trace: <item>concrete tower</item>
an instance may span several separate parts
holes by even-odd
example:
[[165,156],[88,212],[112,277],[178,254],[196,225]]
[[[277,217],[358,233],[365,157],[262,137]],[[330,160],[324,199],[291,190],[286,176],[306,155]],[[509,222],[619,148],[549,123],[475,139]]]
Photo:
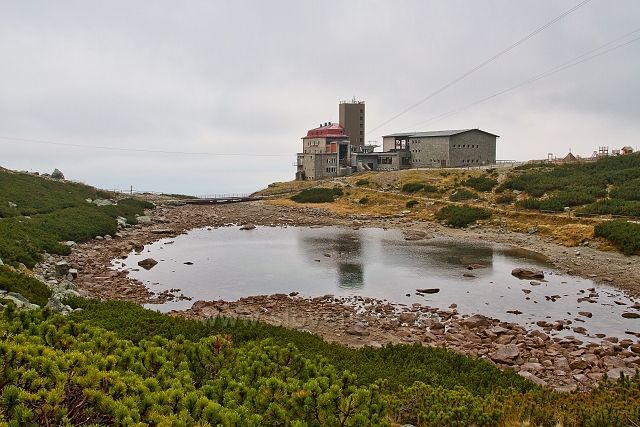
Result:
[[351,150],[354,152],[359,151],[365,144],[365,105],[364,101],[358,101],[354,98],[351,102],[341,101],[339,105],[339,124],[348,136],[351,144]]

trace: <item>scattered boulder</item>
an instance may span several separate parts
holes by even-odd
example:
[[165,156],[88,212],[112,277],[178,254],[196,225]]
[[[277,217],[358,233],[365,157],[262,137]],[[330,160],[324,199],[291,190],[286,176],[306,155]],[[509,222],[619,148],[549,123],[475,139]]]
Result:
[[414,241],[423,240],[428,238],[428,234],[424,232],[415,230],[408,230],[404,232],[404,240],[409,241]]
[[251,223],[246,223],[248,224],[243,224],[240,228],[240,230],[251,230],[256,229],[256,227],[255,225]]
[[539,270],[534,270],[523,268],[516,268],[512,270],[511,274],[516,277],[520,279],[544,279],[544,273]]
[[354,325],[348,328],[347,328],[345,332],[350,335],[359,336],[366,336],[370,335],[370,332],[362,325]]
[[543,387],[547,386],[547,382],[537,376],[529,371],[522,370],[518,372],[519,375],[535,384]]
[[405,313],[401,313],[398,317],[398,320],[402,323],[412,324],[416,322],[417,317],[416,313],[404,312]]
[[151,225],[152,223],[152,221],[150,217],[146,215],[142,215],[144,216],[140,216],[136,217],[136,220],[138,224],[143,225]]
[[624,318],[631,319],[635,319],[640,318],[640,314],[631,312],[626,312],[622,314],[623,319]]
[[99,207],[115,205],[115,202],[112,201],[107,199],[96,199],[90,202],[92,203]]
[[64,175],[59,169],[55,168],[51,175],[51,178],[63,180],[65,179]]
[[138,265],[143,268],[147,270],[149,270],[159,263],[158,262],[152,258],[148,258],[138,262]]
[[65,276],[69,274],[70,267],[68,263],[65,261],[60,261],[55,264],[55,270],[57,275],[61,276]]
[[590,312],[585,311],[582,311],[578,312],[579,315],[585,317],[590,318],[594,315]]
[[611,380],[617,380],[623,375],[626,377],[631,377],[635,376],[636,372],[636,370],[632,368],[622,367],[617,367],[619,368],[614,368],[607,371],[607,377]]
[[491,320],[487,317],[483,315],[479,314],[474,315],[464,319],[460,320],[459,324],[470,328],[485,327],[489,326],[491,324]]
[[440,292],[440,289],[438,288],[423,288],[419,289],[416,289],[416,292],[426,294],[434,294]]
[[538,232],[539,231],[538,227],[532,226],[527,229],[527,233],[530,234],[534,234]]
[[520,351],[516,344],[506,344],[504,345],[498,345],[496,351],[490,356],[492,360],[499,363],[510,364],[510,365],[514,363],[514,359],[520,355]]

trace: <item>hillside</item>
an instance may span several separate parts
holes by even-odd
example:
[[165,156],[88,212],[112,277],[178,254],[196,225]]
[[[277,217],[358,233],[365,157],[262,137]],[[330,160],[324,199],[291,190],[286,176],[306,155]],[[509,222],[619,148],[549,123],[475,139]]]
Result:
[[[451,205],[481,208],[489,214],[481,222],[519,232],[534,232],[546,235],[567,246],[575,246],[587,242],[602,250],[611,249],[611,244],[627,254],[640,253],[640,225],[634,224],[640,217],[640,154],[605,158],[591,163],[558,165],[543,163],[524,165],[516,168],[407,170],[388,172],[367,172],[326,181],[275,183],[255,194],[274,198],[273,204],[297,205],[288,198],[308,188],[342,186],[344,195],[329,203],[312,204],[340,214],[399,216],[422,221],[447,220],[437,213],[444,207]],[[475,220],[469,222],[463,221],[460,225],[472,224]]]
[[[509,369],[502,371],[489,362],[442,349],[419,345],[353,349],[326,342],[311,334],[256,322],[219,318],[202,322],[163,315],[128,302],[100,301],[81,298],[69,291],[63,302],[71,313],[63,317],[54,305],[44,308],[24,304],[20,310],[11,298],[21,297],[42,307],[53,293],[60,293],[59,284],[44,281],[27,269],[45,257],[44,252],[73,250],[62,242],[74,239],[81,241],[118,232],[118,217],[133,220],[151,205],[135,199],[113,200],[113,196],[86,186],[0,170],[1,183],[15,186],[0,197],[17,205],[0,220],[0,256],[7,265],[0,267],[0,290],[14,292],[0,297],[0,424],[17,425],[283,425],[342,426],[411,424],[421,426],[478,425],[492,426],[519,425],[632,425],[640,423],[640,378],[605,381],[592,392],[560,393],[534,385]],[[384,175],[370,174],[369,183],[356,186],[357,176],[344,181],[353,186],[335,194],[337,206],[345,206],[357,190],[369,195],[373,206],[377,197],[406,204],[407,194],[374,193],[375,179]],[[418,178],[399,175],[398,189]],[[86,198],[113,201],[104,207],[88,202]],[[48,188],[57,195],[47,201]],[[359,202],[355,209],[367,209]]]

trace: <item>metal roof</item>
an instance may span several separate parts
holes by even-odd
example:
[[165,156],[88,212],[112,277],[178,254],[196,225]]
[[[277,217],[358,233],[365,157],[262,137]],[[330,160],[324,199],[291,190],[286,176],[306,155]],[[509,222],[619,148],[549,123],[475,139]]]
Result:
[[434,131],[418,132],[398,133],[386,135],[382,137],[412,137],[416,138],[425,137],[433,137],[450,136],[476,130],[485,133],[498,137],[500,136],[478,129],[462,129],[458,130],[452,130]]

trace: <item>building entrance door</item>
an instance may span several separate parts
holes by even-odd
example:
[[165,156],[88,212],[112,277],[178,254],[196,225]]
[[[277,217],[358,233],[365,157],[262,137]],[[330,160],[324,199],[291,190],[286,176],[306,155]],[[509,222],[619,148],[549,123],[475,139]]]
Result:
[[440,162],[441,164],[439,165],[443,168],[447,167],[446,166],[446,160],[441,160]]

